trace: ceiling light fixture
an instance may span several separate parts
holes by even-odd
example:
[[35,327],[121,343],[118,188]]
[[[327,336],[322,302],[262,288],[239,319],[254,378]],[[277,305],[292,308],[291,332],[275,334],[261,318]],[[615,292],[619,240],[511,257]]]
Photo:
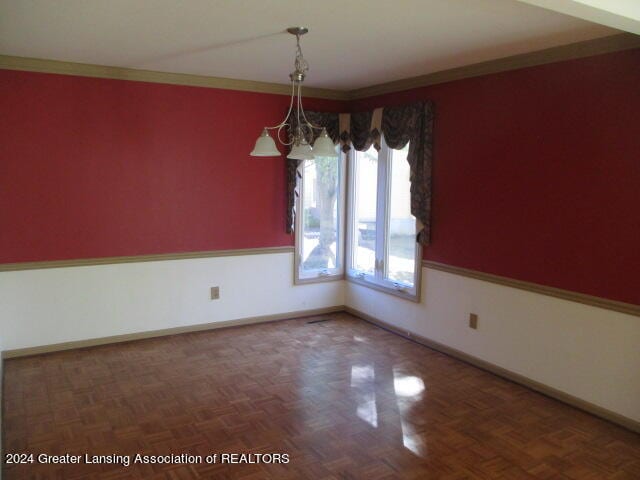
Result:
[[[289,33],[296,36],[296,43],[295,70],[289,75],[291,82],[291,98],[289,108],[284,120],[280,124],[270,127],[265,127],[256,142],[255,147],[249,155],[254,156],[280,156],[273,137],[269,134],[269,130],[276,130],[276,137],[281,144],[292,147],[287,159],[308,160],[318,157],[337,157],[336,148],[326,129],[313,124],[306,118],[302,103],[301,87],[309,68],[308,62],[304,59],[300,45],[300,37],[309,31],[304,27],[292,27],[287,29]],[[287,142],[280,137],[281,130],[286,127],[289,133]],[[313,145],[314,130],[321,130]]]

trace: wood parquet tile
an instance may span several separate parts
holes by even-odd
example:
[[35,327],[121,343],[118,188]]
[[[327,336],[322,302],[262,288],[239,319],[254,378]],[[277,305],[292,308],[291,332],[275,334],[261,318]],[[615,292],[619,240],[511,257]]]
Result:
[[5,361],[4,373],[4,452],[37,454],[142,455],[188,454],[205,456],[212,453],[289,454],[289,464],[134,464],[130,466],[82,463],[74,465],[47,464],[3,465],[5,479],[260,479],[505,479],[587,480],[592,479],[640,479],[640,436],[481,370],[397,336],[344,313],[328,315],[329,321],[311,324],[305,319],[179,335]]

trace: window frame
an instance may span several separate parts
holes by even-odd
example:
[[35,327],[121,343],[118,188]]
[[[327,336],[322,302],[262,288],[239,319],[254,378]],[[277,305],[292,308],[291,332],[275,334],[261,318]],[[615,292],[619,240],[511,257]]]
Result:
[[356,177],[355,172],[357,151],[352,148],[349,152],[347,161],[348,167],[347,176],[346,215],[345,262],[344,273],[347,281],[380,291],[419,303],[421,298],[422,264],[422,246],[416,241],[414,263],[414,283],[412,288],[385,278],[388,274],[388,266],[386,260],[388,256],[389,242],[390,217],[389,213],[392,181],[390,176],[392,156],[392,150],[381,137],[381,148],[378,152],[378,159],[376,209],[376,237],[374,274],[369,274],[352,268],[354,256],[353,247],[357,232],[355,213]]
[[303,238],[304,232],[302,223],[303,219],[304,181],[304,159],[297,168],[302,170],[302,174],[297,177],[299,194],[296,199],[295,204],[294,231],[295,237],[294,260],[294,284],[298,285],[343,280],[345,279],[345,271],[347,252],[347,246],[345,242],[346,218],[347,170],[347,157],[338,144],[337,148],[338,154],[338,173],[337,218],[336,259],[336,267],[330,270],[324,269],[310,270],[316,274],[303,275],[301,269],[303,261],[302,256]]

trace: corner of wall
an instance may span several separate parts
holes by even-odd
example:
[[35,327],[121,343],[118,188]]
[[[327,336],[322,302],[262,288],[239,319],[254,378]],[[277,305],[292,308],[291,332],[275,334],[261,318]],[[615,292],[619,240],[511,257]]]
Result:
[[[540,391],[555,398],[632,429],[640,424],[640,406],[636,400],[640,394],[640,379],[635,374],[640,366],[640,352],[637,348],[637,341],[640,336],[640,324],[635,316],[567,300],[424,267],[422,300],[418,305],[353,283],[347,283],[345,303],[347,307],[379,321],[401,334],[424,339],[426,345],[444,352]],[[469,313],[478,313],[478,329],[469,329]],[[614,350],[606,345],[616,345]]]

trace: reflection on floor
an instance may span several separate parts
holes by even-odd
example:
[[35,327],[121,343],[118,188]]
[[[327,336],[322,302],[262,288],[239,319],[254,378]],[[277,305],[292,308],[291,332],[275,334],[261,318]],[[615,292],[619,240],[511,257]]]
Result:
[[204,457],[213,453],[287,453],[290,457],[289,464],[135,464],[128,467],[106,464],[50,464],[4,465],[6,478],[244,478],[383,479],[400,478],[607,479],[640,478],[640,436],[373,326],[346,314],[333,314],[330,321],[311,324],[305,319],[175,336],[11,360],[5,362],[4,452],[94,455],[154,455],[187,453]]

